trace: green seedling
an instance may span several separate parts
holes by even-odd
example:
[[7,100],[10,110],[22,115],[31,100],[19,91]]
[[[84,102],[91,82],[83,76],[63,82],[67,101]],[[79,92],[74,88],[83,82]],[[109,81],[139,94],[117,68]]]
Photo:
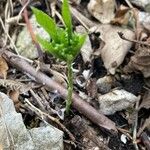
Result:
[[79,53],[81,48],[84,43],[86,36],[73,32],[72,21],[68,0],[63,0],[62,9],[62,16],[65,27],[63,28],[58,27],[53,19],[49,16],[40,10],[36,9],[37,8],[32,8],[32,10],[35,15],[37,21],[45,30],[49,35],[51,40],[49,41],[45,40],[47,39],[43,39],[38,35],[37,34],[37,39],[38,41],[45,51],[53,55],[57,58],[66,62],[67,63],[68,75],[67,74],[68,82],[68,94],[66,102],[66,112],[69,113],[70,107],[72,102],[73,82],[73,76],[72,67],[71,65],[75,58]]

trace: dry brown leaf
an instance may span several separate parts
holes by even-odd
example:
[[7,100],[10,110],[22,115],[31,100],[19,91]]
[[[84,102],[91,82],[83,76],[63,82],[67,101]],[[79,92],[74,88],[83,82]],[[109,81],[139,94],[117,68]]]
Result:
[[139,107],[139,109],[144,108],[149,109],[150,107],[150,91],[146,92]]
[[0,78],[6,79],[7,75],[7,70],[9,69],[7,63],[4,58],[3,59],[0,55]]
[[129,8],[122,5],[121,5],[119,9],[116,13],[115,17],[111,22],[112,24],[123,25],[127,26],[128,25],[132,27],[135,27],[135,21],[134,14],[133,10],[129,9]]
[[10,99],[12,99],[14,103],[16,110],[19,110],[21,102],[19,100],[19,94],[20,96],[19,90],[14,91],[16,90],[12,91],[10,91],[9,94]]
[[102,23],[108,23],[114,18],[115,2],[114,0],[90,0],[90,2],[88,4],[88,10],[91,14],[94,17]]
[[134,39],[135,33],[128,29],[123,29],[123,28],[111,25],[99,25],[99,26],[92,28],[91,31],[94,30],[96,31],[94,32],[100,32],[101,36],[100,37],[105,43],[105,44],[101,50],[101,56],[104,63],[105,68],[107,69],[109,73],[114,74],[116,69],[123,61],[127,53],[130,49],[132,45],[132,43],[121,39],[118,34],[118,32],[124,32],[122,33],[126,35],[131,38],[129,39]]
[[132,56],[130,61],[126,67],[125,65],[124,71],[128,73],[131,72],[141,71],[143,74],[145,78],[146,78],[150,77],[150,48],[146,47],[142,47],[140,46],[137,51],[136,51],[134,56]]
[[143,129],[148,128],[149,131],[150,129],[150,117],[148,118],[147,118],[142,126],[141,128],[140,126],[139,132],[138,130],[137,136],[141,136],[139,135],[145,130]]

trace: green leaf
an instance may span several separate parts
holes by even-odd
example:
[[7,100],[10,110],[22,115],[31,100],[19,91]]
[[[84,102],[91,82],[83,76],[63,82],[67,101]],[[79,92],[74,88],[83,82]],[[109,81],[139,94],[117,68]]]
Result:
[[64,52],[64,48],[62,44],[56,44],[51,42],[51,43],[48,41],[42,38],[40,38],[37,34],[37,39],[38,41],[42,46],[45,51],[51,54],[57,58],[58,58],[64,61],[67,61],[67,56]]
[[70,12],[68,0],[63,0],[62,11],[62,17],[64,22],[67,29],[68,35],[68,39],[71,39],[72,35],[72,24],[71,13]]
[[86,38],[86,35],[79,35],[79,40],[77,46],[75,48],[80,50],[84,43]]
[[53,44],[48,41],[42,38],[39,37],[41,36],[36,35],[38,36],[36,36],[38,41],[42,46],[46,52],[49,52],[54,55],[55,51],[54,47],[51,45]]
[[40,10],[36,9],[38,8],[31,7],[32,10],[35,15],[37,22],[43,27],[53,40],[57,42],[58,39],[57,34],[57,28],[56,24],[52,18]]

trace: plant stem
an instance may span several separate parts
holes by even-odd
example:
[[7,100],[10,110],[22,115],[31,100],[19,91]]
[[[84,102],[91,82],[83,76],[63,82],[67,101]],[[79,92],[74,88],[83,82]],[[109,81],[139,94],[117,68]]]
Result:
[[73,86],[73,74],[71,66],[72,62],[70,61],[67,62],[68,72],[68,77],[67,75],[68,81],[68,93],[66,103],[66,113],[69,114],[70,108],[72,102],[72,98]]

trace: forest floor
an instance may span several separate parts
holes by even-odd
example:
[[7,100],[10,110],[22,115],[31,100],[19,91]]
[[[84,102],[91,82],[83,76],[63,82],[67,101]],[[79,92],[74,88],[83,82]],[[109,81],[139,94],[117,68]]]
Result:
[[[14,103],[16,111],[22,115],[25,126],[29,129],[42,126],[42,122],[50,124],[64,132],[63,142],[65,150],[135,150],[150,150],[150,61],[150,10],[148,1],[112,0],[69,0],[72,17],[73,27],[74,32],[82,33],[87,35],[84,45],[72,64],[73,76],[73,90],[72,103],[70,113],[66,115],[65,108],[65,101],[67,98],[67,67],[66,63],[43,51],[43,49],[34,36],[38,34],[43,38],[48,37],[39,25],[38,26],[33,14],[31,7],[36,7],[54,18],[59,27],[64,27],[62,21],[61,10],[62,2],[59,0],[47,1],[49,0],[1,0],[0,5],[0,92],[4,93],[10,97]],[[0,150],[2,149],[0,141]],[[2,116],[0,110],[0,117]]]

